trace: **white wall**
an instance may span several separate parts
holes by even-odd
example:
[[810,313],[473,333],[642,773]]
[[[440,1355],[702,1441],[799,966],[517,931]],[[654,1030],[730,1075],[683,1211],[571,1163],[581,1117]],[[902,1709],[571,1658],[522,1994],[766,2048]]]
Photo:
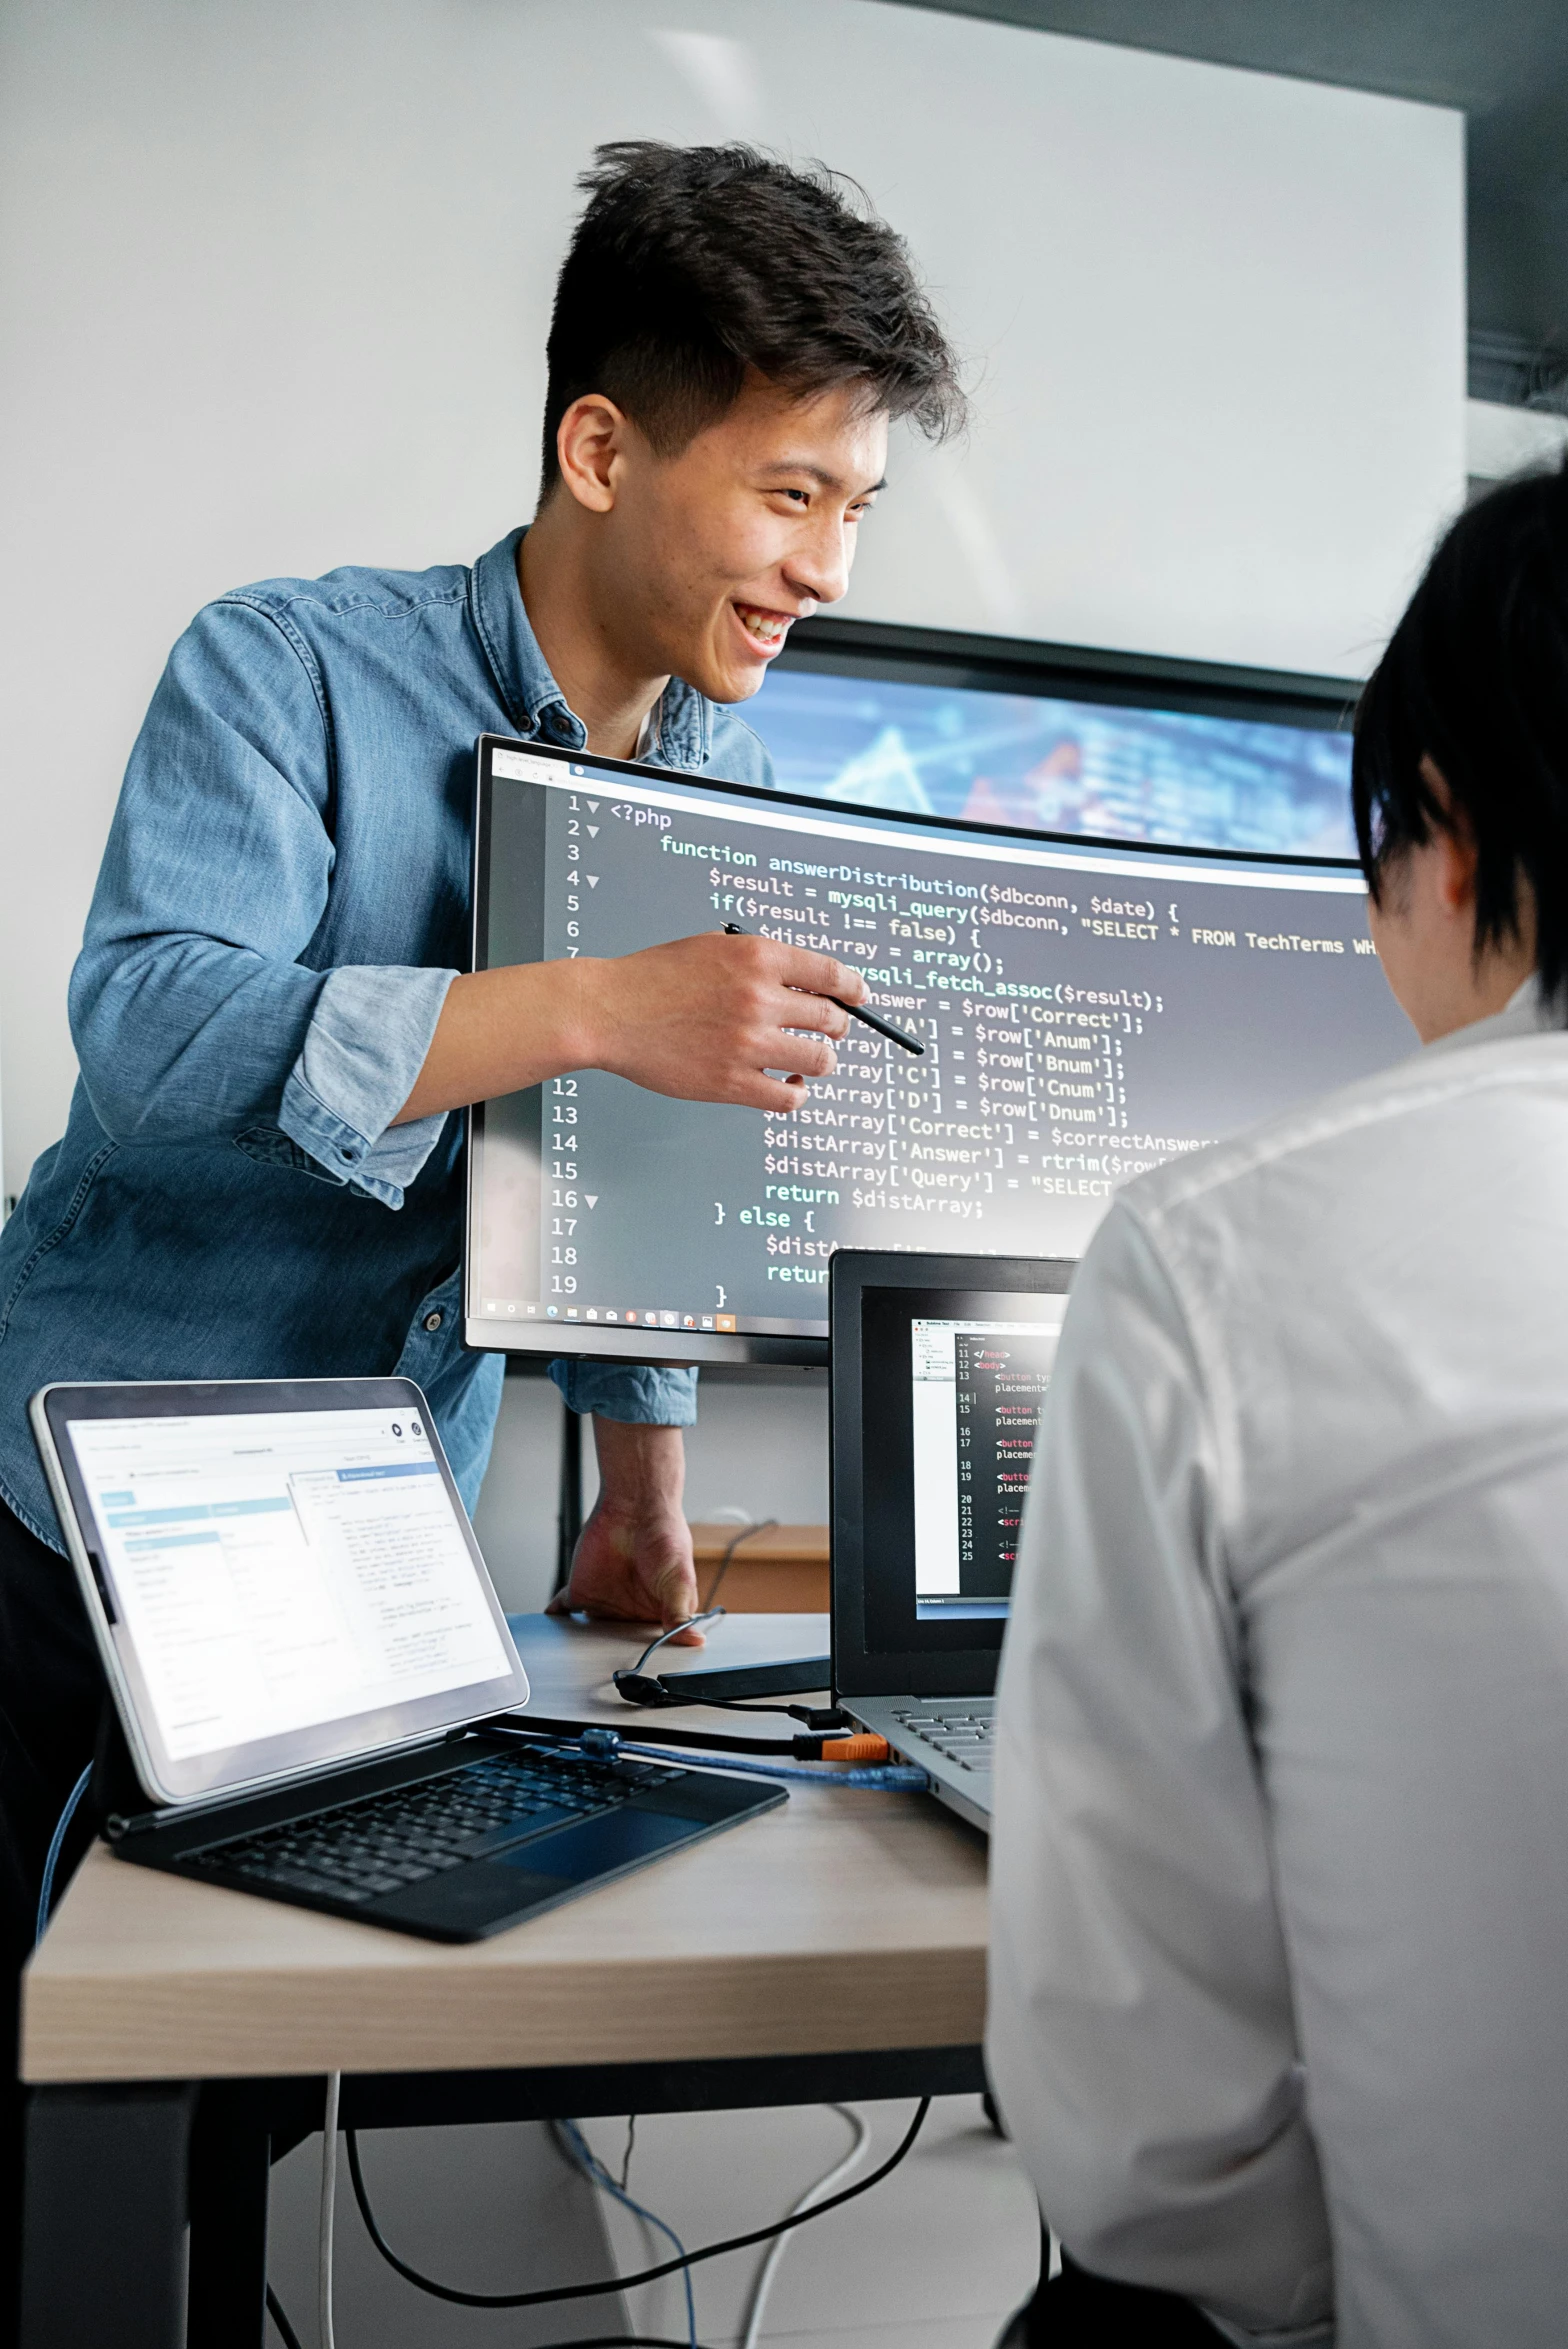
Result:
[[416,564],[475,554],[530,507],[548,289],[573,211],[572,174],[605,136],[747,134],[854,170],[915,247],[974,366],[979,394],[972,441],[940,457],[902,450],[849,607],[866,614],[1310,668],[1364,667],[1436,522],[1462,495],[1461,121],[1450,112],[856,0],[220,0],[8,0],[0,22],[0,482],[9,540],[0,591],[5,732],[0,767],[0,977],[8,1191],[61,1128],[72,1071],[63,993],[126,750],[170,640],[200,601],[242,579],[357,560]]

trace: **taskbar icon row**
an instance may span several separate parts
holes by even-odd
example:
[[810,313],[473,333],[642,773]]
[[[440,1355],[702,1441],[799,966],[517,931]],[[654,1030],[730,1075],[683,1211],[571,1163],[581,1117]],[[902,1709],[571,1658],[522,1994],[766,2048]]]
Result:
[[538,1302],[485,1299],[482,1308],[484,1316],[492,1318],[544,1319],[612,1325],[619,1327],[735,1334],[738,1328],[737,1316],[729,1313],[692,1314],[664,1309],[613,1309],[597,1307],[543,1305]]

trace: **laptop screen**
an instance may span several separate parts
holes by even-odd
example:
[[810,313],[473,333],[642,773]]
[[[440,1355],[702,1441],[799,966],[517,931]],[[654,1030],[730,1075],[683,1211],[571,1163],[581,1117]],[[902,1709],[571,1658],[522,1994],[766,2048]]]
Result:
[[1067,1308],[1071,1261],[841,1250],[833,1259],[832,1474],[835,1687],[854,1694],[906,1691],[977,1693],[990,1686],[1009,1611],[1015,1558],[1042,1412]]
[[[1008,1611],[1018,1533],[1044,1394],[1049,1382],[1060,1330],[1060,1311],[1049,1320],[910,1317],[910,1356],[915,1614],[918,1622],[1004,1619]],[[1038,1300],[1053,1309],[1066,1307],[1063,1299]]]
[[78,1389],[62,1420],[83,1536],[141,1740],[164,1792],[202,1792],[366,1752],[518,1700],[511,1684],[522,1676],[508,1632],[415,1388],[377,1381],[394,1400],[360,1407],[177,1411],[103,1416],[92,1405],[105,1390]]

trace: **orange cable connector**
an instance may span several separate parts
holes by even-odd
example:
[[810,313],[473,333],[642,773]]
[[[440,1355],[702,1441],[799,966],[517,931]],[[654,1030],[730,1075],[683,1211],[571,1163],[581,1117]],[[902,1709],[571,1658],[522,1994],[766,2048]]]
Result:
[[822,1748],[822,1758],[829,1761],[882,1762],[890,1759],[892,1750],[885,1738],[871,1734],[856,1734],[825,1739]]

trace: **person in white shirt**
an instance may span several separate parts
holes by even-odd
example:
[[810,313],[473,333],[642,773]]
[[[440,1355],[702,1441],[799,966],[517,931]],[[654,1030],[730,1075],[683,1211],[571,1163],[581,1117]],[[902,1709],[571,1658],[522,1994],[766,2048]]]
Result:
[[1568,639],[1568,477],[1516,479],[1468,510],[1447,534],[1357,709],[1353,795],[1373,933],[1389,982],[1426,1048],[1393,1069],[1144,1176],[1120,1194],[1081,1265],[1041,1429],[999,1691],[989,2065],[1004,2117],[1069,2262],[1007,2339],[1333,2343],[1340,2349],[1558,2349],[1568,2337]]

